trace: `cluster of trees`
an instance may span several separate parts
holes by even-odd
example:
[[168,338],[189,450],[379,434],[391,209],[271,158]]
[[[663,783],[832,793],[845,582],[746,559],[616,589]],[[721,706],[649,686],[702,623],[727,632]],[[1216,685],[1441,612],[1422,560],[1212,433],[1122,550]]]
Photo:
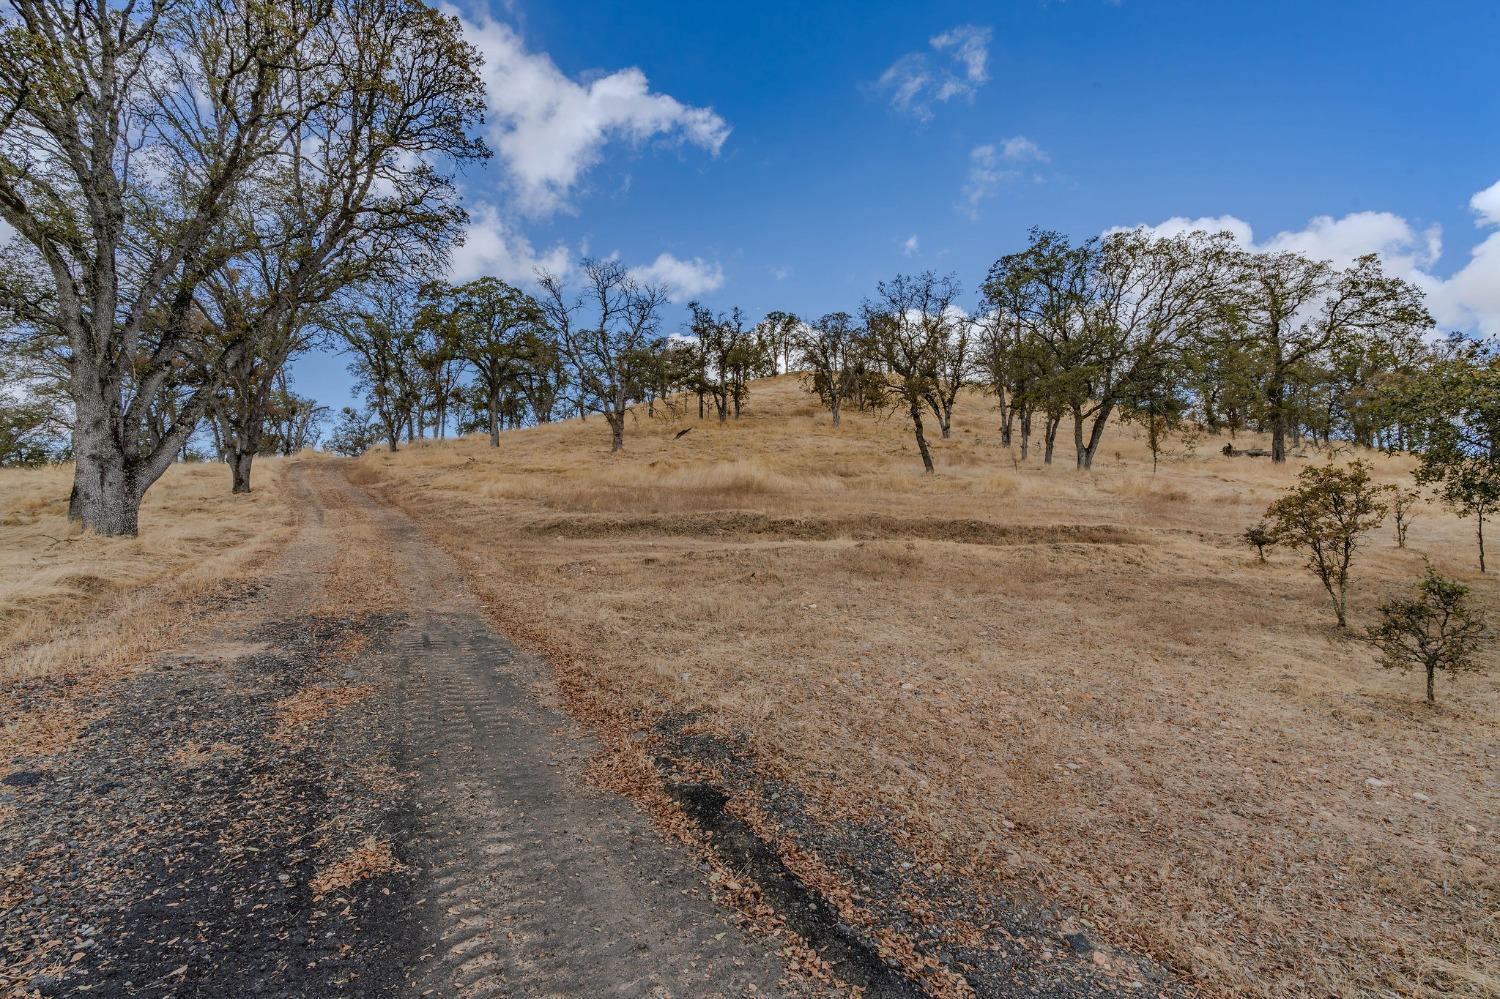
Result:
[[696,399],[700,418],[737,419],[755,377],[798,369],[838,422],[848,406],[890,408],[909,421],[925,471],[935,470],[928,428],[947,438],[966,386],[985,387],[998,402],[1000,440],[1053,461],[1059,429],[1070,425],[1076,466],[1091,469],[1112,419],[1141,422],[1154,449],[1185,420],[1214,431],[1265,430],[1276,462],[1307,440],[1414,450],[1422,456],[1421,482],[1482,525],[1500,496],[1500,372],[1493,349],[1466,341],[1428,344],[1432,321],[1416,288],[1384,273],[1373,255],[1344,268],[1296,254],[1247,251],[1225,234],[1122,231],[1079,242],[1043,229],[990,268],[969,311],[954,277],[924,273],[883,281],[859,308],[808,321],[777,311],[756,322],[689,302],[681,330],[666,331],[667,293],[613,260],[586,260],[568,277],[539,273],[532,294],[491,277],[456,285],[411,276],[439,274],[465,219],[450,172],[489,153],[475,134],[485,103],[478,56],[454,19],[417,0],[177,0],[81,5],[12,0],[0,22],[0,215],[15,236],[0,252],[0,388],[0,447],[0,463],[71,457],[76,464],[70,514],[99,534],[134,534],[141,497],[172,461],[190,454],[196,433],[230,466],[233,489],[248,490],[255,455],[296,450],[319,440],[330,413],[290,389],[287,364],[301,352],[328,342],[348,352],[367,405],[342,414],[332,440],[338,447],[484,430],[595,414],[620,450],[632,407],[678,412]]
[[752,325],[738,309],[718,314],[696,302],[689,303],[687,333],[666,333],[662,329],[669,298],[663,287],[638,280],[621,262],[612,260],[582,260],[572,284],[551,273],[538,274],[536,296],[491,276],[456,285],[437,280],[399,283],[360,293],[335,310],[338,339],[353,358],[350,369],[364,395],[367,410],[345,412],[334,445],[351,452],[379,436],[393,452],[403,440],[483,430],[497,447],[502,429],[570,417],[601,416],[610,432],[612,450],[622,450],[630,408],[642,403],[650,416],[661,406],[675,413],[695,396],[701,418],[711,409],[721,422],[741,416],[751,379],[775,374],[796,355],[793,339],[800,325],[794,316],[776,311]]
[[1243,249],[1226,233],[1195,232],[1170,237],[1133,229],[1075,243],[1057,232],[1032,230],[1026,248],[996,260],[981,285],[977,309],[962,310],[956,280],[929,273],[882,282],[855,322],[841,312],[812,325],[799,338],[813,388],[835,413],[849,396],[897,406],[908,415],[925,471],[934,470],[924,419],[929,416],[946,438],[961,386],[984,386],[998,398],[1001,444],[1018,447],[1023,461],[1039,436],[1045,463],[1052,463],[1059,429],[1070,422],[1076,467],[1091,469],[1109,422],[1116,416],[1144,425],[1155,454],[1166,433],[1190,419],[1212,432],[1268,431],[1273,461],[1286,461],[1289,446],[1342,439],[1370,446],[1405,447],[1415,440],[1412,386],[1442,358],[1423,338],[1433,325],[1418,288],[1384,273],[1373,255],[1342,268],[1292,252],[1264,253]]
[[[0,26],[0,216],[17,234],[3,257],[6,357],[23,359],[26,380],[63,386],[70,404],[69,436],[76,469],[70,511],[84,526],[105,535],[135,534],[140,500],[208,417],[244,488],[288,359],[331,321],[326,307],[354,287],[373,287],[440,260],[465,218],[444,167],[488,154],[474,135],[485,105],[477,52],[463,39],[458,21],[416,0],[152,0],[129,4],[75,4],[12,0]],[[288,439],[301,435],[318,414],[299,404],[282,425]]]

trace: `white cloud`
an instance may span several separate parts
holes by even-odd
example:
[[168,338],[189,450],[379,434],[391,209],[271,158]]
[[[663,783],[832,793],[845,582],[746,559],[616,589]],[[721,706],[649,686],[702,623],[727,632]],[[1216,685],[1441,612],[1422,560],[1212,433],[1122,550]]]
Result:
[[[1025,163],[1048,163],[1051,159],[1038,145],[1027,137],[1018,135],[1002,140],[998,144],[986,144],[975,147],[970,154],[970,166],[966,182],[962,190],[963,198],[957,209],[972,220],[978,218],[981,203],[994,195],[1001,185],[1019,179],[1022,175],[1019,165]],[[1039,183],[1045,179],[1038,174],[1034,179]]]
[[1489,224],[1500,225],[1500,180],[1488,188],[1475,194],[1470,201],[1470,206],[1476,214],[1480,217],[1476,224],[1483,225]]
[[791,269],[784,265],[769,267],[769,272],[773,278],[779,282],[784,280],[791,275]]
[[961,25],[929,38],[929,50],[905,54],[889,66],[877,81],[877,87],[889,93],[892,106],[923,121],[931,119],[933,105],[961,97],[971,99],[981,85],[988,81],[989,44],[992,36],[991,28]]
[[695,145],[717,156],[731,128],[712,108],[687,106],[671,96],[651,91],[645,73],[633,67],[615,71],[584,84],[565,75],[545,53],[529,52],[515,30],[483,13],[462,18],[466,36],[484,55],[482,74],[488,95],[489,139],[506,165],[518,207],[532,215],[544,215],[563,207],[584,173],[599,162],[608,143],[619,139],[638,144],[657,137]]
[[650,264],[630,269],[631,276],[639,281],[665,285],[674,298],[689,299],[717,290],[724,284],[723,266],[716,262],[711,263],[697,257],[690,260],[682,260],[664,251]]
[[[1442,230],[1435,225],[1420,229],[1393,212],[1355,212],[1337,219],[1326,215],[1314,217],[1303,228],[1279,232],[1258,242],[1249,223],[1231,215],[1199,218],[1174,217],[1146,229],[1162,235],[1175,235],[1197,230],[1230,232],[1246,248],[1270,252],[1291,250],[1344,267],[1363,254],[1378,253],[1387,271],[1412,282],[1426,293],[1428,305],[1441,327],[1473,330],[1482,334],[1500,336],[1500,230],[1490,234],[1472,250],[1467,264],[1446,279],[1434,272],[1442,251]],[[1500,227],[1500,182],[1473,196],[1470,202],[1480,227]]]
[[569,271],[574,257],[568,247],[560,243],[540,254],[525,236],[511,229],[502,219],[496,206],[481,202],[474,211],[462,245],[455,248],[450,255],[449,279],[459,283],[483,276],[498,277],[513,284],[531,284],[539,268],[561,276]]
[[919,251],[919,238],[915,233],[902,242],[902,247],[904,255],[908,257],[914,256]]
[[1013,162],[1027,162],[1050,163],[1050,156],[1033,141],[1025,136],[1018,135],[1003,140],[1001,144],[1001,155],[1003,159]]

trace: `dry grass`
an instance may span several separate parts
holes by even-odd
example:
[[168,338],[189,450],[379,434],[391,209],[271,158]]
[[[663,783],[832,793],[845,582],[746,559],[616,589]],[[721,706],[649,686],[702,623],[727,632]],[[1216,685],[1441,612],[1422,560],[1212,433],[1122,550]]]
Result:
[[341,686],[313,686],[304,688],[276,703],[277,727],[272,733],[272,739],[288,742],[305,735],[311,727],[333,713],[367,698],[375,689],[369,685]]
[[[1419,678],[1379,670],[1369,649],[1336,633],[1317,581],[1286,551],[1262,567],[1237,537],[1297,471],[1218,455],[1216,440],[1151,474],[1149,454],[1130,428],[1112,427],[1092,476],[1075,474],[1067,447],[1054,468],[1019,463],[996,443],[994,407],[977,396],[962,400],[953,440],[936,442],[937,477],[925,479],[902,422],[853,413],[837,433],[788,378],[754,385],[746,418],[734,425],[640,418],[628,427],[625,454],[611,458],[602,421],[576,421],[507,434],[496,451],[475,438],[363,457],[354,473],[408,508],[461,563],[505,630],[549,652],[590,695],[643,723],[667,710],[700,710],[716,725],[749,733],[760,758],[806,785],[827,814],[888,812],[932,852],[976,860],[994,878],[1038,885],[1123,943],[1151,950],[1222,995],[1493,995],[1500,954],[1494,917],[1499,899],[1495,782],[1500,675],[1440,683],[1438,708],[1421,705]],[[1481,602],[1500,606],[1495,585],[1473,572],[1471,526],[1433,508],[1422,512],[1404,552],[1382,531],[1358,561],[1351,613],[1363,625],[1380,599],[1419,576],[1422,557],[1474,582]],[[1404,460],[1375,457],[1379,477],[1403,481]]]
[[389,842],[371,837],[365,840],[346,856],[316,874],[310,883],[314,898],[321,898],[326,895],[344,891],[363,880],[380,875],[402,871],[406,869],[396,858]]
[[[149,491],[142,509],[140,538],[107,538],[81,533],[65,518],[72,466],[28,470],[0,469],[0,679],[14,679],[85,668],[102,673],[118,672],[169,642],[184,605],[253,568],[288,538],[292,511],[282,488],[282,462],[263,458],[256,466],[256,491],[248,495],[231,495],[227,470],[218,464],[175,466]],[[160,613],[160,604],[174,607],[174,613]]]

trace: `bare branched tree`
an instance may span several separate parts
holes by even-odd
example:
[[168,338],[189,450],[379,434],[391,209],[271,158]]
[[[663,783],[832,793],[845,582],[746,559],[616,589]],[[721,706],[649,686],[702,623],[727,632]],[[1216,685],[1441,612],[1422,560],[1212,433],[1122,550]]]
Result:
[[543,293],[540,302],[547,326],[572,373],[574,398],[580,412],[602,414],[611,430],[611,452],[623,449],[625,422],[630,405],[639,395],[643,372],[637,370],[659,328],[661,310],[670,301],[662,286],[637,281],[619,261],[586,259],[581,266],[584,290],[572,296],[560,277],[543,271],[537,276]]

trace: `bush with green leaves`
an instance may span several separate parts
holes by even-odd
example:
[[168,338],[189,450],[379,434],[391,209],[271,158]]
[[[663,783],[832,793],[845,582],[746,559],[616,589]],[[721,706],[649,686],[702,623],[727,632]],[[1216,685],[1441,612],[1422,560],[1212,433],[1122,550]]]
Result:
[[369,415],[351,407],[344,407],[341,411],[339,421],[335,428],[326,441],[326,448],[336,454],[348,457],[357,457],[362,455],[380,439],[380,429],[374,424]]
[[1392,493],[1392,507],[1397,547],[1405,548],[1409,528],[1416,516],[1416,506],[1422,495],[1417,489],[1397,489]]
[[1384,497],[1392,488],[1372,481],[1368,464],[1357,460],[1345,466],[1327,465],[1306,468],[1299,473],[1297,485],[1268,508],[1267,515],[1273,534],[1282,543],[1306,553],[1309,567],[1319,578],[1331,600],[1339,628],[1346,628],[1347,592],[1350,564],[1365,534],[1381,525],[1388,511]]
[[1249,527],[1242,533],[1242,537],[1248,545],[1252,546],[1256,549],[1260,562],[1264,563],[1266,559],[1266,548],[1276,545],[1277,537],[1264,520],[1258,523]]
[[1367,637],[1383,654],[1383,664],[1389,668],[1422,668],[1426,675],[1426,701],[1435,704],[1435,673],[1440,670],[1451,673],[1483,669],[1474,654],[1488,633],[1482,616],[1469,602],[1470,587],[1439,575],[1429,564],[1423,579],[1417,584],[1415,597],[1393,600],[1380,607],[1380,622],[1368,630]]

